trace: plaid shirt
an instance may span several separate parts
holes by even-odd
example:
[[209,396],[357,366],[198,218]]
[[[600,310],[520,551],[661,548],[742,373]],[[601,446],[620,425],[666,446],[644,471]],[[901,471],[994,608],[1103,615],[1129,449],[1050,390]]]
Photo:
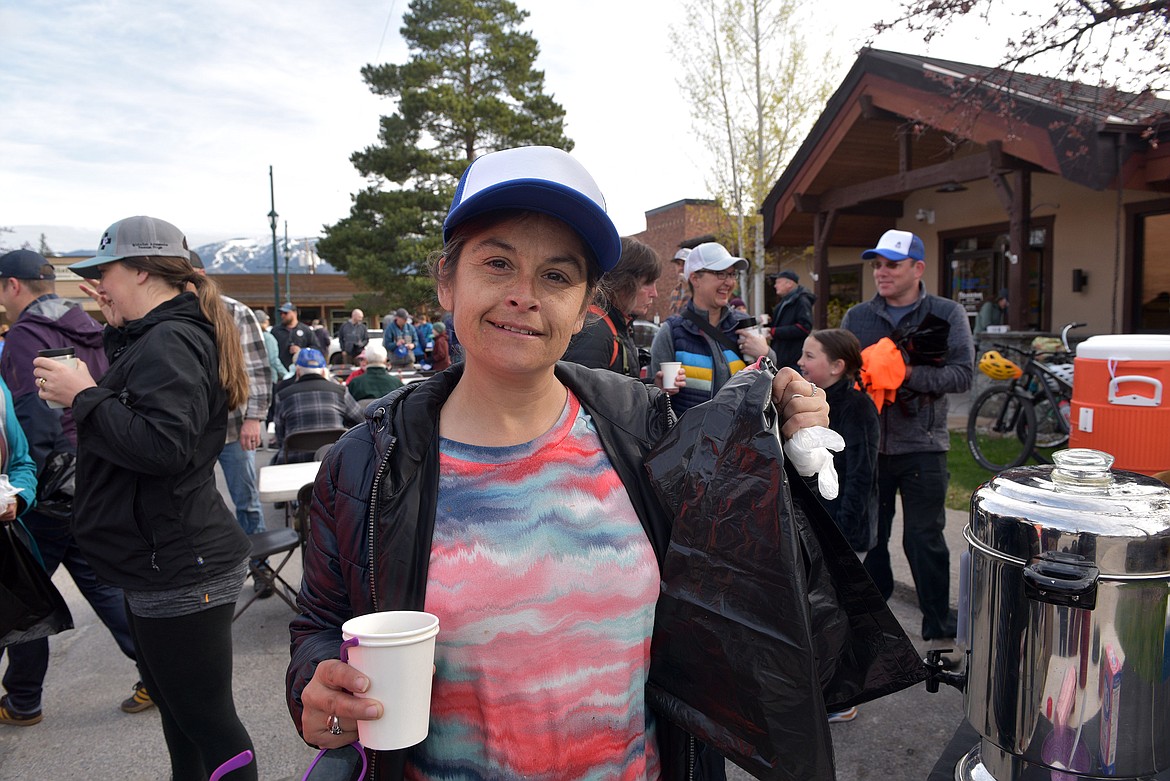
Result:
[[679,314],[685,307],[691,296],[687,281],[680,274],[678,283],[672,291],[669,301],[669,315]]
[[225,444],[238,441],[244,419],[265,421],[271,400],[273,378],[261,329],[251,309],[240,302],[227,296],[220,296],[229,310],[239,331],[245,370],[248,376],[249,390],[248,400],[244,405],[232,411],[229,415]]
[[[286,436],[300,431],[333,428],[349,428],[364,421],[364,411],[349,394],[345,387],[317,374],[305,374],[279,392],[274,416],[276,439],[282,449]],[[283,452],[277,458],[283,461]]]

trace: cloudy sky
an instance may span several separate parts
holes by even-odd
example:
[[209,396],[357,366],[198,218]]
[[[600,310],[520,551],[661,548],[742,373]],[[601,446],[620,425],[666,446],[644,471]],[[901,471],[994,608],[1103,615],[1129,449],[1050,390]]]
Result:
[[[292,238],[310,236],[349,213],[350,195],[364,184],[347,158],[376,139],[378,117],[393,110],[390,102],[370,94],[359,74],[367,62],[404,61],[408,54],[398,31],[407,0],[284,0],[280,3],[231,0],[40,0],[0,3],[0,220],[0,226],[28,226],[0,238],[0,244],[35,243],[42,230],[55,251],[92,247],[107,224],[133,214],[157,215],[182,227],[194,244],[268,233],[269,165],[274,166],[276,207]],[[644,211],[687,197],[708,197],[705,154],[688,133],[691,120],[676,83],[680,51],[671,51],[669,29],[683,23],[678,0],[517,0],[531,14],[527,26],[539,42],[547,89],[567,110],[567,134],[577,142],[574,152],[600,183],[621,233],[642,231]],[[874,20],[897,9],[897,0],[832,0],[808,5],[808,41],[814,52],[835,51],[843,74],[867,40]],[[969,25],[927,46],[913,36],[886,34],[873,45],[994,64],[999,44],[979,39],[980,27]]]

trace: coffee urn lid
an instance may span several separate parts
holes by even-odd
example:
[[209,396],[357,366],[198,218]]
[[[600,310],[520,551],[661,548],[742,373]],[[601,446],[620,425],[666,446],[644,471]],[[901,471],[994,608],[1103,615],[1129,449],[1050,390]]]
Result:
[[1072,449],[1055,452],[1053,465],[1006,469],[973,493],[968,537],[973,544],[1023,564],[1048,551],[1077,554],[1095,563],[1102,577],[1147,577],[1170,574],[1170,488],[1154,478],[1135,473],[1110,469],[1114,459],[1104,452],[1088,449]]

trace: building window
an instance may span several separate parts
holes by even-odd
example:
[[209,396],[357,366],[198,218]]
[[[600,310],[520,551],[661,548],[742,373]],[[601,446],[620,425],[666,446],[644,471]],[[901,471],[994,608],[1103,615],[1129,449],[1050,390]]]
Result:
[[852,306],[862,301],[862,285],[864,264],[859,263],[843,266],[836,266],[829,269],[829,291],[827,303],[826,325],[830,328],[838,328],[845,313]]
[[[997,299],[999,291],[1008,287],[1009,264],[1008,255],[1009,241],[1007,224],[1003,224],[948,232],[940,234],[945,261],[943,271],[943,294],[962,305],[972,326],[983,303]],[[1051,267],[1052,226],[1050,218],[1035,221],[1029,233],[1029,246],[1025,252],[1027,292],[1027,323],[1015,327],[1020,330],[1043,331],[1050,329],[1050,305],[1047,280]]]

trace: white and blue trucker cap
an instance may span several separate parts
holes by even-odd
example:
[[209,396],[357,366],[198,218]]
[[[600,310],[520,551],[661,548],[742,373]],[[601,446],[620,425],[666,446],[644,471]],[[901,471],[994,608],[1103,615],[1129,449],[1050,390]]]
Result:
[[484,154],[473,161],[462,176],[443,226],[444,241],[448,241],[457,226],[475,216],[497,209],[522,209],[546,214],[558,218],[577,231],[593,253],[602,272],[610,271],[619,261],[621,254],[620,236],[606,211],[604,198],[593,178],[580,163],[563,150],[546,146],[526,146]]
[[131,257],[144,257],[149,256],[182,258],[190,261],[190,255],[185,237],[176,226],[163,220],[145,216],[134,216],[116,222],[105,231],[100,239],[98,251],[95,256],[70,265],[69,269],[83,277],[94,278],[98,277],[97,267],[115,261]]

